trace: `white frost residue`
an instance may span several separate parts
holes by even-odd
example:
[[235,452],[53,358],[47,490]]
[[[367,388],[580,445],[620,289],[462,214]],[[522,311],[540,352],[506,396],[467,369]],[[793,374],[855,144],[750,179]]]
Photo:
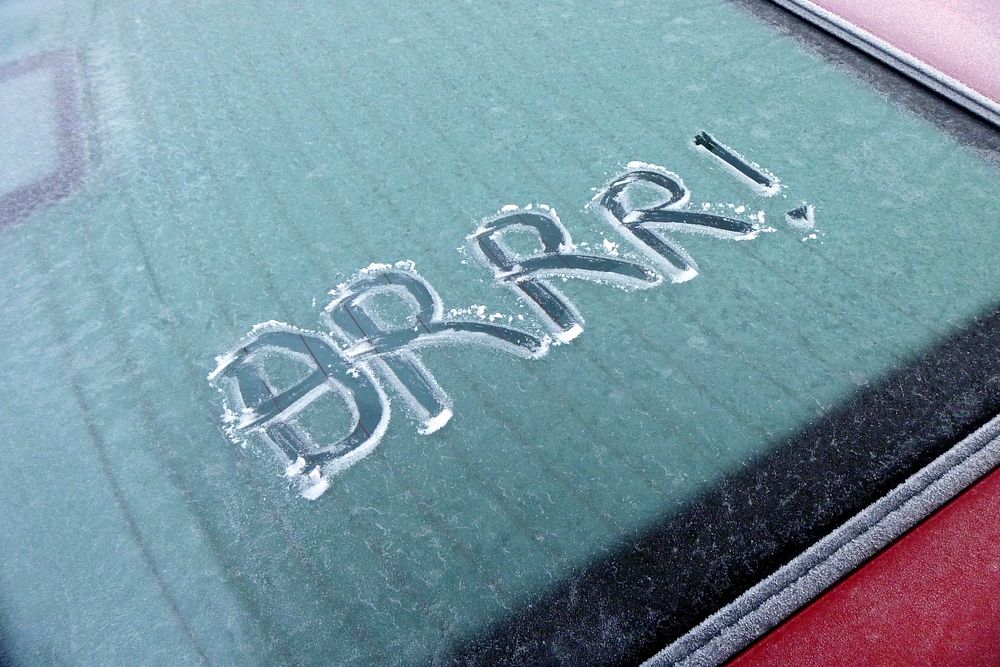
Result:
[[426,420],[421,428],[418,429],[418,432],[423,435],[429,435],[443,428],[450,420],[453,416],[453,410],[446,408],[436,415]]
[[493,322],[496,319],[507,317],[509,321],[510,316],[505,316],[499,313],[495,313],[491,315],[487,316],[487,307],[482,304],[473,304],[466,308],[452,308],[445,312],[444,316],[449,319],[472,317],[482,320],[488,319]]
[[292,331],[302,331],[300,328],[280,322],[276,320],[269,320],[264,322],[256,324],[251,328],[251,335],[253,335],[261,332],[282,329],[286,329]]
[[690,268],[671,276],[671,281],[675,283],[681,283],[689,281],[697,277],[699,272],[694,268]]
[[568,330],[557,332],[552,335],[561,343],[568,343],[572,341],[582,334],[584,330],[580,324],[573,324]]
[[217,356],[215,359],[217,364],[215,369],[206,377],[209,382],[214,382],[218,377],[236,358],[236,350]]
[[363,275],[371,273],[375,273],[391,269],[399,269],[405,271],[413,271],[415,267],[415,262],[411,260],[402,260],[391,264],[374,262],[363,268],[358,273],[359,275]]
[[302,496],[308,500],[316,500],[329,488],[330,484],[328,477],[320,477],[318,481],[302,490]]
[[293,477],[300,474],[304,468],[306,464],[305,459],[300,455],[295,461],[286,467],[286,476]]
[[609,240],[605,238],[602,242],[603,250],[610,256],[616,258],[620,256],[619,246],[618,243]]
[[785,217],[786,222],[793,227],[803,230],[811,229],[815,227],[815,207],[810,204],[805,204],[794,211],[798,212],[804,209],[804,215],[800,217],[792,215],[792,211],[786,212]]
[[240,413],[239,419],[235,426],[239,429],[243,429],[255,421],[258,417],[257,413],[251,407],[243,407]]
[[361,340],[350,346],[343,353],[348,357],[352,359],[371,351],[374,349],[373,345],[370,340]]
[[[515,319],[515,315],[509,315],[499,312],[495,312],[491,314],[487,314],[486,306],[481,304],[474,304],[467,308],[454,308],[450,309],[443,314],[444,318],[451,320],[454,319],[461,319],[474,318],[487,321],[494,323],[499,321],[503,321],[507,323],[512,323]],[[517,315],[516,317],[523,320],[523,315]]]

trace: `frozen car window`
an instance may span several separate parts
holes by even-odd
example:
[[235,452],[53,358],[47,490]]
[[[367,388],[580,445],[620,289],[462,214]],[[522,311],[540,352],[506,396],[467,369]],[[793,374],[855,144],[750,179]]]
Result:
[[[951,384],[898,374],[992,319],[1000,277],[996,212],[1000,172],[981,155],[741,8],[726,2],[504,4],[388,3],[185,5],[8,1],[0,5],[0,418],[6,442],[1,487],[0,615],[5,649],[14,661],[418,663],[458,656],[516,658],[521,626],[539,600],[572,600],[573,581],[605,562],[606,590],[586,599],[596,623],[579,635],[556,613],[547,658],[571,656],[583,644],[609,660],[641,642],[671,640],[811,542],[815,531],[877,497],[996,407],[996,391],[969,352],[955,383],[981,381],[939,420],[890,437],[843,411],[861,396],[900,420],[918,409],[877,393],[888,383],[924,408]],[[613,605],[622,552],[647,554],[636,568],[667,564],[648,605],[638,592],[629,616]],[[839,461],[824,475],[791,479],[759,464],[781,460]],[[787,518],[781,531],[753,523],[757,505]],[[721,497],[712,493],[750,469],[766,471]],[[649,554],[631,547],[676,516]]]

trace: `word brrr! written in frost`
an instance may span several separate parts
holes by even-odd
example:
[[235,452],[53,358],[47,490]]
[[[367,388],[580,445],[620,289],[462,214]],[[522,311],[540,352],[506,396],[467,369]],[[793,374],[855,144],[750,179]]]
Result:
[[[541,326],[531,332],[510,326],[515,318],[462,319],[461,310],[446,311],[441,296],[410,262],[371,265],[330,293],[332,298],[321,314],[322,332],[274,321],[257,324],[231,351],[217,358],[217,366],[207,379],[224,394],[223,427],[229,439],[246,447],[249,436],[259,436],[268,444],[304,497],[315,500],[329,487],[332,477],[368,455],[385,435],[391,416],[390,394],[398,396],[424,436],[445,427],[454,414],[453,400],[421,358],[422,348],[458,343],[486,346],[526,359],[542,359],[555,346],[568,344],[584,331],[585,321],[575,304],[553,285],[556,280],[578,279],[635,290],[691,280],[698,275],[697,263],[675,237],[684,233],[707,234],[724,240],[748,240],[759,236],[764,215],[748,220],[689,209],[690,194],[680,177],[656,165],[634,162],[594,197],[593,204],[635,254],[631,259],[622,258],[615,243],[604,241],[605,254],[581,254],[555,211],[547,206],[506,206],[497,214],[484,220],[466,240],[478,262],[492,270],[495,283],[511,290],[532,309]],[[532,253],[515,252],[508,243],[511,233],[533,237],[536,248]],[[388,300],[407,315],[392,322],[380,312]]]

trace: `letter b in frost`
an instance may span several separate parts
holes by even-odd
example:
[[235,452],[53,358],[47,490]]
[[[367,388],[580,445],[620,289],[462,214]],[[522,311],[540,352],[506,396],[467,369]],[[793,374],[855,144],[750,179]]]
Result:
[[[303,495],[311,499],[320,496],[329,486],[328,477],[358,461],[372,451],[384,433],[389,417],[388,403],[381,389],[364,365],[353,363],[321,335],[303,332],[278,322],[256,328],[244,345],[222,359],[218,368],[208,377],[226,396],[226,425],[230,436],[237,440],[252,433],[259,433],[286,463],[287,474],[300,480]],[[329,421],[342,425],[347,434],[320,442],[301,421],[302,412],[323,397],[328,398],[323,407],[333,407],[341,413]]]

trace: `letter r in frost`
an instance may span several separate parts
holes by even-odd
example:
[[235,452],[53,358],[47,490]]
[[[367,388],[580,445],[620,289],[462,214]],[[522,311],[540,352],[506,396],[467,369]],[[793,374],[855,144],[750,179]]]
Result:
[[[470,238],[474,240],[479,258],[493,269],[496,280],[511,286],[532,305],[553,331],[556,339],[562,342],[569,342],[583,332],[583,319],[572,303],[550,283],[549,278],[580,278],[597,282],[612,282],[635,287],[648,287],[660,282],[659,276],[649,269],[633,262],[613,258],[573,253],[572,241],[568,232],[551,209],[544,207],[541,212],[525,209],[506,213],[486,222]],[[541,248],[536,254],[526,257],[519,257],[508,248],[503,239],[504,235],[514,230],[527,231],[536,236]]]
[[[654,165],[631,163],[629,171],[613,181],[599,197],[600,204],[611,221],[631,244],[643,253],[674,282],[683,282],[698,276],[697,264],[681,245],[666,234],[672,231],[705,234],[734,240],[753,239],[760,231],[746,221],[715,214],[684,210],[691,196],[679,176]],[[647,194],[654,193],[659,203],[652,205],[636,205],[634,196],[644,189]]]

